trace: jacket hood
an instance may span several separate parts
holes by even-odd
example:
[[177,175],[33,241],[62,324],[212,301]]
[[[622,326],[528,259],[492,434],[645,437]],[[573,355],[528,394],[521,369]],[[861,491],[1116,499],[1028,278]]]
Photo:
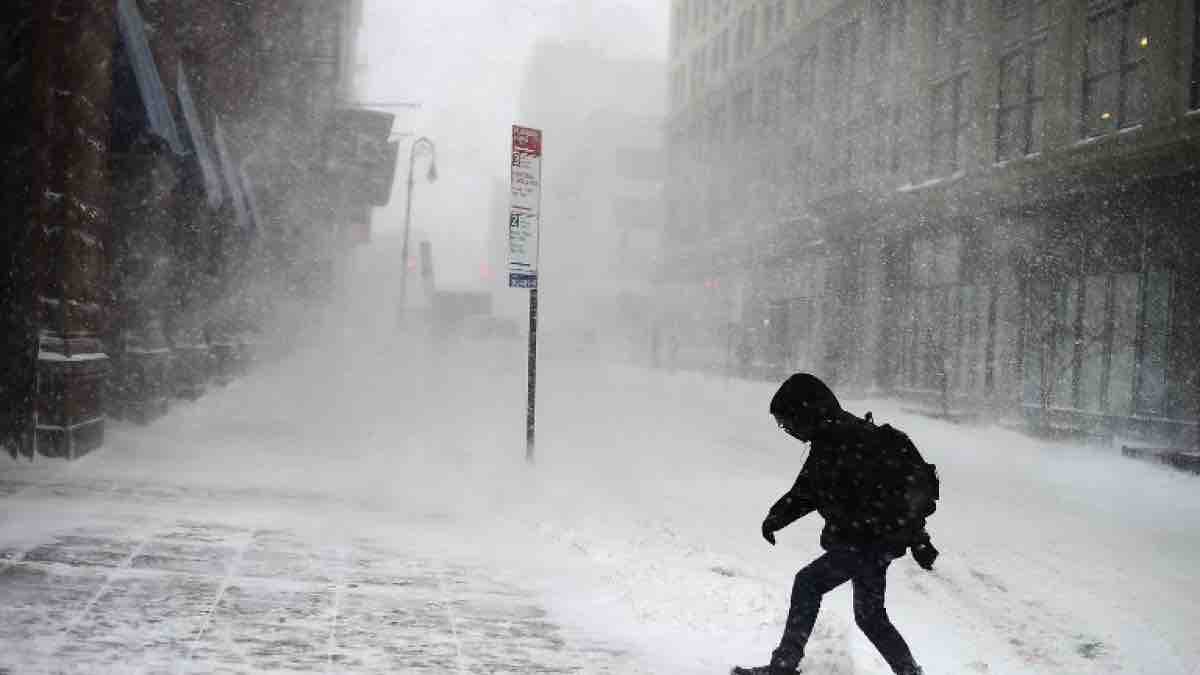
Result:
[[770,411],[772,415],[807,416],[815,414],[821,419],[830,419],[842,410],[839,401],[826,384],[814,375],[807,373],[795,373],[785,380],[773,397],[770,403]]

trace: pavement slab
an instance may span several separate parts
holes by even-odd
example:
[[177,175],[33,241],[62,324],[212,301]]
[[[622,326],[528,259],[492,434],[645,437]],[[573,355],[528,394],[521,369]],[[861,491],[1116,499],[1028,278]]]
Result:
[[[0,504],[8,508],[0,535],[0,673],[532,673],[629,672],[630,656],[620,649],[573,633],[551,620],[534,592],[498,579],[494,570],[402,545],[403,539],[381,540],[352,532],[336,539],[304,527],[304,514],[251,526],[231,515],[265,501],[279,508],[271,493],[154,486],[120,485],[83,479],[24,484],[11,480]],[[66,510],[39,531],[37,516],[57,509]],[[6,529],[25,532],[26,541],[3,537]],[[226,516],[202,516],[216,502]]]

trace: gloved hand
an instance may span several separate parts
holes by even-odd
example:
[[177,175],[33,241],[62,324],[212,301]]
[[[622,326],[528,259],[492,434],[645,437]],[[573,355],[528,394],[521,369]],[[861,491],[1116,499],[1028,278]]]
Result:
[[761,528],[762,535],[765,540],[772,545],[776,544],[774,533],[775,530],[773,520],[769,517],[763,520]]
[[930,543],[924,542],[911,547],[911,554],[921,568],[928,570],[932,570],[935,561],[939,554],[935,547]]

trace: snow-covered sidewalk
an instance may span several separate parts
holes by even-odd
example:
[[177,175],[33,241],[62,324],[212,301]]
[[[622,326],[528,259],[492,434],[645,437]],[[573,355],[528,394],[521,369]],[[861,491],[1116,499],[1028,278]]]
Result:
[[0,485],[5,494],[0,553],[0,672],[27,673],[329,672],[384,673],[571,673],[594,669],[598,672],[640,672],[621,651],[555,625],[530,589],[507,579],[503,571],[480,563],[444,536],[448,529],[441,518],[382,513],[326,495],[282,490],[206,488],[89,478],[86,470],[63,477],[26,483],[12,470]]
[[[433,352],[383,341],[346,349],[312,349],[176,410],[149,428],[113,425],[106,449],[73,464],[0,464],[0,566],[0,666],[26,672],[196,671],[445,672],[724,673],[733,662],[764,662],[780,633],[792,574],[816,555],[820,518],[814,515],[783,531],[774,549],[760,539],[757,524],[800,467],[806,448],[778,432],[766,411],[773,385],[550,359],[541,365],[538,464],[524,464],[524,377],[521,344],[462,346]],[[902,558],[891,567],[888,607],[929,674],[1195,673],[1200,656],[1193,634],[1200,623],[1200,496],[1195,478],[1121,457],[1114,449],[1047,444],[994,428],[962,428],[903,414],[894,402],[845,402],[907,430],[943,475],[943,499],[930,527],[942,555],[933,574]],[[808,673],[884,674],[888,670],[853,626],[848,589],[838,589],[825,602],[804,667]]]

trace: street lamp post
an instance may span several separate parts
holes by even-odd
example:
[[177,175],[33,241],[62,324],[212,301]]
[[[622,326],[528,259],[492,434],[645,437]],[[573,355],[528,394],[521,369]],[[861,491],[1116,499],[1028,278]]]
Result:
[[430,156],[430,162],[426,180],[432,183],[437,180],[436,161],[436,150],[433,141],[423,136],[413,142],[410,151],[410,158],[407,182],[406,213],[402,251],[402,274],[400,284],[400,294],[398,310],[398,316],[402,322],[406,309],[407,282],[409,273],[409,248],[414,178],[414,170],[416,157],[420,154],[426,154]]

